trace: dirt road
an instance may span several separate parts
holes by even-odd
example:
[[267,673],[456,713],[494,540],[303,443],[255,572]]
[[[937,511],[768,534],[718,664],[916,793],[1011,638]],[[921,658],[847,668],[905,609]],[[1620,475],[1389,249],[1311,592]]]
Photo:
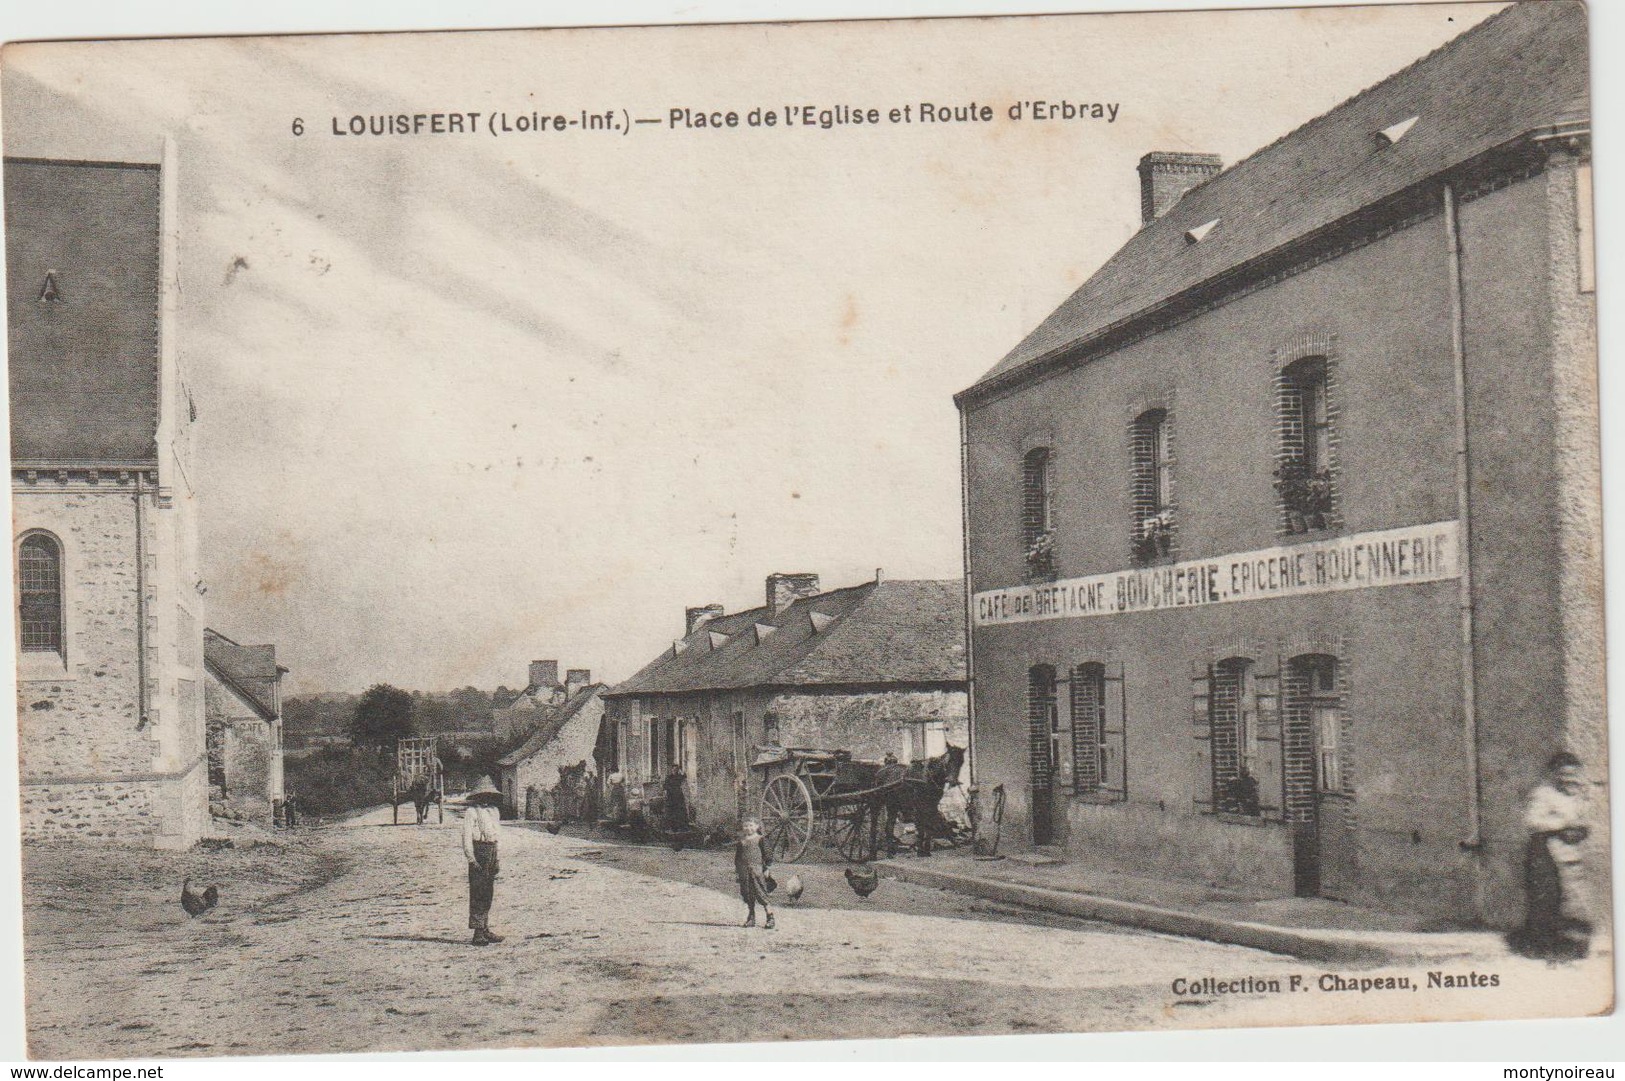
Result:
[[[1242,949],[1078,924],[887,880],[868,902],[853,897],[836,866],[798,867],[807,887],[799,905],[780,909],[778,930],[743,929],[728,853],[624,849],[517,827],[506,829],[493,923],[508,941],[482,950],[468,945],[465,871],[452,814],[443,827],[390,826],[387,810],[305,834],[291,845],[178,856],[33,851],[25,857],[29,1030],[32,1055],[49,1058],[219,1055],[1017,1033],[1207,1024],[1224,1003],[1173,1003],[1168,972],[1236,972],[1262,978],[1300,969],[1289,959]],[[183,869],[223,886],[219,909],[189,920],[176,900]]]

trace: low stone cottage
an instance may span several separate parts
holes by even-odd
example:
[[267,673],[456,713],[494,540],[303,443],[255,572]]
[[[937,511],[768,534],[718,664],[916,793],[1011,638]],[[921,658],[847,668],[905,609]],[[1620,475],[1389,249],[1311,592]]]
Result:
[[[603,694],[607,685],[591,682],[588,669],[571,671],[570,695],[559,703],[525,710],[534,727],[520,745],[499,760],[499,784],[503,792],[505,808],[514,815],[531,819],[546,817],[581,818],[582,786],[587,764],[591,762],[604,710]],[[561,774],[573,770],[571,782],[561,786]]]
[[269,816],[275,803],[283,798],[283,739],[281,709],[281,680],[288,670],[277,663],[275,645],[242,645],[212,629],[204,630],[205,700],[210,787],[229,807],[255,815]]
[[700,829],[732,828],[760,802],[760,779],[749,767],[763,748],[794,747],[848,750],[856,757],[878,760],[890,752],[906,763],[941,753],[949,742],[964,747],[968,739],[962,586],[958,581],[884,581],[878,573],[872,582],[824,592],[816,574],[775,574],[768,577],[764,605],[728,615],[720,603],[686,610],[685,634],[637,674],[605,693],[604,721],[595,751],[600,777],[618,781],[632,813],[661,796],[661,782],[675,761],[687,777],[690,812]]

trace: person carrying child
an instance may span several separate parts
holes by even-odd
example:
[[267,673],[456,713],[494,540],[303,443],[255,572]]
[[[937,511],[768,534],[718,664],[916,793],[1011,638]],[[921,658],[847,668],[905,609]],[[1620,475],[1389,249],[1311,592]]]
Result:
[[765,916],[764,929],[775,929],[774,917],[769,908],[767,898],[769,890],[766,871],[771,862],[760,824],[756,819],[745,819],[741,836],[734,849],[735,869],[741,897],[748,907],[748,916],[743,926],[752,927],[756,925],[756,907],[759,903]]

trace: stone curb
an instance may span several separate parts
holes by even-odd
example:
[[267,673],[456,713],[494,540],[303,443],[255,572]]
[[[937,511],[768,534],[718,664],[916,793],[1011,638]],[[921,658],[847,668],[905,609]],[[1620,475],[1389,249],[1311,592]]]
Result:
[[1346,963],[1373,963],[1416,958],[1408,951],[1392,950],[1378,943],[1329,934],[1225,919],[1072,891],[1058,890],[920,867],[911,863],[879,861],[872,865],[884,876],[921,885],[932,886],[979,898],[1021,905],[1074,917],[1129,926],[1171,935],[1238,945],[1315,961]]

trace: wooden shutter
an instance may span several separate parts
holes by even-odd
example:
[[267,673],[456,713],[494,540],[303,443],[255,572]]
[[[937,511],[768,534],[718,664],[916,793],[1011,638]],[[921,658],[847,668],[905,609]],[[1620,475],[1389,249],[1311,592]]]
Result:
[[1092,676],[1093,668],[1089,665],[1081,665],[1072,670],[1069,685],[1072,774],[1075,793],[1087,795],[1102,788],[1102,764],[1098,759],[1100,704],[1096,699],[1099,688]]
[[1104,665],[1104,689],[1102,744],[1102,771],[1101,790],[1116,799],[1127,800],[1126,707],[1126,686],[1124,666],[1120,660]]
[[1209,695],[1213,677],[1212,664],[1197,661],[1192,670],[1192,724],[1193,772],[1192,782],[1193,802],[1197,813],[1212,813],[1214,809],[1211,752],[1211,727],[1209,711]]
[[1261,657],[1254,668],[1255,709],[1257,753],[1255,772],[1258,785],[1259,813],[1262,818],[1272,821],[1283,821],[1284,774],[1282,767],[1282,741],[1280,695],[1280,661],[1278,656]]

